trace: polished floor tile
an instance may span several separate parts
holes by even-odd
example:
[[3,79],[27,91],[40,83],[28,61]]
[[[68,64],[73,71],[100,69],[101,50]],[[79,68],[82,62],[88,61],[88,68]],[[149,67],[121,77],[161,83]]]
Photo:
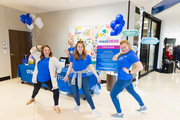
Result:
[[[51,92],[42,88],[36,98],[36,101],[29,105],[26,105],[27,100],[29,100],[32,93],[33,87],[32,85],[27,83],[21,84],[20,78],[13,79],[0,82],[0,107],[1,105],[0,114],[0,120],[114,120],[109,116],[116,112],[110,98],[110,92],[106,90],[106,84],[101,84],[102,88],[99,95],[94,94],[92,97],[95,104],[96,108],[102,115],[102,117],[98,117],[91,113],[91,109],[87,102],[82,99],[83,96],[81,96],[81,105],[78,113],[73,112],[73,109],[76,105],[74,100],[71,94],[65,94],[64,92],[60,94],[60,99],[59,101],[61,110],[61,114],[57,114],[53,109],[53,97]],[[180,120],[180,70],[177,69],[176,73],[170,74],[161,73],[157,72],[153,72],[143,77],[141,77],[138,83],[138,87],[137,91],[141,96],[144,102],[148,109],[145,113],[137,113],[136,111],[139,107],[138,103],[135,100],[126,90],[119,94],[118,98],[119,98],[124,116],[123,120]],[[133,82],[135,87],[136,82]]]

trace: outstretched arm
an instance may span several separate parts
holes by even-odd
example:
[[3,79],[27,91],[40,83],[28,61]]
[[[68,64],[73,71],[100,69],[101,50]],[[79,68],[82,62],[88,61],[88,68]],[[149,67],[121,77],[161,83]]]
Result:
[[66,82],[70,79],[68,77],[70,73],[71,72],[73,63],[71,61],[70,64],[68,68],[68,70],[63,80]]
[[40,57],[41,53],[40,53],[42,45],[38,45],[36,46],[31,48],[30,52],[31,54],[36,60]]

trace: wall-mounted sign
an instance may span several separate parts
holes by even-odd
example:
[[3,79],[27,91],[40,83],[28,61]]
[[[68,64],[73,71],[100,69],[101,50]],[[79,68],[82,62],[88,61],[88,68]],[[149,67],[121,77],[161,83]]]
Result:
[[180,0],[164,0],[162,1],[153,7],[152,6],[151,15],[154,15],[172,6],[180,2]]
[[142,44],[156,44],[160,41],[156,38],[151,38],[143,37],[142,40]]
[[3,46],[3,49],[7,49],[7,42],[5,41],[2,42]]
[[124,36],[138,36],[138,30],[136,29],[127,29],[129,30],[125,30],[122,32]]

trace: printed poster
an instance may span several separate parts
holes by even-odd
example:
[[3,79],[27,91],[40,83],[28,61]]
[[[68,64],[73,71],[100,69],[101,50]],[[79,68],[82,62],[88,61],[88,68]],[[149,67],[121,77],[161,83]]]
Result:
[[114,56],[115,55],[120,52],[120,37],[118,36],[112,36],[108,37],[100,37],[98,38],[97,49],[97,55],[96,66],[96,70],[105,71],[117,71],[118,65],[117,61],[113,61],[112,59]]

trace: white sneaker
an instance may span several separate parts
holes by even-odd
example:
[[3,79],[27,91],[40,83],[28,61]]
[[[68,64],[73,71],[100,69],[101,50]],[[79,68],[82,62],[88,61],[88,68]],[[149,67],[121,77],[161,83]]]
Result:
[[136,110],[141,113],[142,112],[146,111],[147,109],[147,107],[145,106],[141,106],[140,109]]
[[74,112],[78,112],[80,106],[76,106],[74,109]]
[[111,117],[115,119],[122,119],[123,118],[123,114],[121,113],[115,113],[117,114],[112,114]]
[[94,109],[93,111],[92,109],[92,113],[97,116],[100,117],[101,117],[101,113],[98,111]]

